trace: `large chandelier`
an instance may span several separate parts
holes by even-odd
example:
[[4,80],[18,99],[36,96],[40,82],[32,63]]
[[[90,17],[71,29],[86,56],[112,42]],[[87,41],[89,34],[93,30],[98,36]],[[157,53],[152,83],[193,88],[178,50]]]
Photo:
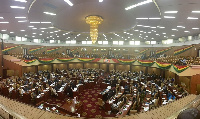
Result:
[[89,16],[88,16],[84,19],[86,19],[86,23],[89,24],[90,24],[90,36],[93,44],[95,44],[97,40],[98,34],[98,25],[102,23],[103,21],[102,17],[93,15]]

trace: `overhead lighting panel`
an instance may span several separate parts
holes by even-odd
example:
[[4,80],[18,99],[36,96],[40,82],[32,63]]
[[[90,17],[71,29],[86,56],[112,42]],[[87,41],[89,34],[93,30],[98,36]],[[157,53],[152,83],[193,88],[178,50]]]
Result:
[[176,18],[173,16],[164,16],[164,18]]
[[156,19],[162,19],[160,18],[148,18],[153,20]]
[[28,1],[24,0],[14,0],[18,2],[22,2],[26,3]]
[[28,21],[26,20],[22,21],[18,21],[19,23],[26,22]]
[[99,2],[103,2],[103,0],[99,0]]
[[152,0],[147,0],[142,2],[141,2],[130,6],[125,8],[125,10],[129,10],[142,5],[153,2]]
[[56,14],[55,13],[47,12],[42,12],[45,14],[55,16]]
[[0,19],[5,19],[2,17],[0,17]]
[[166,11],[163,13],[178,13],[178,11]]
[[138,19],[149,19],[147,18],[135,18]]
[[8,22],[0,22],[2,24],[6,24],[10,22]]
[[25,17],[14,17],[17,19],[23,19],[27,17]]
[[186,18],[189,19],[194,19],[194,20],[199,18],[191,17]]
[[15,6],[9,6],[12,8],[21,9],[25,9],[25,7]]
[[66,2],[71,6],[73,6],[73,3],[69,0],[63,0]]
[[200,13],[200,11],[192,11],[192,13]]

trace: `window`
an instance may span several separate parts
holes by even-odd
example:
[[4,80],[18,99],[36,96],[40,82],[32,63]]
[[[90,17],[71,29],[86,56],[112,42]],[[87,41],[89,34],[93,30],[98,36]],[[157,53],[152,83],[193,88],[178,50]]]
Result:
[[103,44],[108,44],[108,41],[103,41]]
[[135,41],[129,41],[130,46],[131,45],[134,45],[135,43]]
[[123,45],[124,43],[124,41],[119,41],[119,45]]
[[87,41],[82,41],[82,44],[87,44]]
[[113,45],[118,45],[118,41],[113,41]]
[[16,41],[21,41],[22,40],[21,37],[16,36]]
[[33,39],[34,44],[35,43],[39,43],[39,39]]
[[135,41],[135,45],[140,45],[140,41]]
[[98,44],[102,44],[102,41],[98,41]]
[[50,40],[50,43],[54,43],[56,41],[54,40]]
[[151,44],[156,44],[156,41],[151,41]]

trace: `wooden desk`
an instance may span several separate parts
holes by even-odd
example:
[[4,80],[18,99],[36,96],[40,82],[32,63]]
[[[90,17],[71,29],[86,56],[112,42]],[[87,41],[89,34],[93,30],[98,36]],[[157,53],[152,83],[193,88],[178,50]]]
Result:
[[124,104],[120,110],[116,115],[116,117],[122,117],[128,114],[129,110],[131,109],[132,105],[134,102],[133,101],[133,97],[129,98],[129,99],[128,103]]

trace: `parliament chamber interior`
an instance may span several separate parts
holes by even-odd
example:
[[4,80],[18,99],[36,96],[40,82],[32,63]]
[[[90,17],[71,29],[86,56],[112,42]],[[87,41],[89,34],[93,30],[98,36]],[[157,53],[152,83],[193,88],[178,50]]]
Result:
[[200,13],[200,0],[0,0],[0,98],[0,119],[72,119],[76,118],[85,119],[94,119],[98,118],[109,119],[200,119],[200,30]]

